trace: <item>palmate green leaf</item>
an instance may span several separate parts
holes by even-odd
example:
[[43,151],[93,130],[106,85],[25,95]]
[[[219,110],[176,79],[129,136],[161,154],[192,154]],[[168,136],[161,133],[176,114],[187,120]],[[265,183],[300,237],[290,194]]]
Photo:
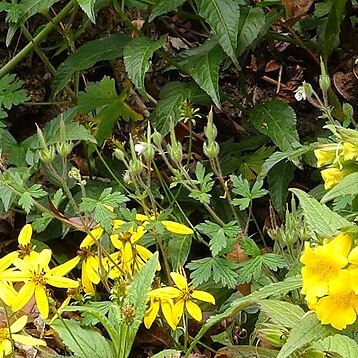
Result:
[[225,52],[231,59],[236,67],[240,68],[236,55],[237,41],[239,27],[240,9],[236,0],[195,0],[199,11],[199,15],[203,17],[210,26],[217,37],[220,45]]
[[357,172],[349,174],[345,177],[335,186],[325,194],[321,201],[323,203],[325,203],[336,198],[344,196],[354,196],[358,194],[358,172]]
[[149,17],[148,22],[152,22],[155,18],[161,15],[175,10],[183,4],[184,4],[186,0],[170,0],[172,1],[164,0],[158,0],[156,4],[154,6]]
[[151,122],[158,132],[164,136],[169,133],[170,127],[171,125],[175,126],[181,119],[180,113],[182,104],[183,104],[184,100],[189,100],[193,103],[201,103],[206,104],[210,103],[210,99],[195,83],[183,83],[174,81],[167,84],[161,89],[160,95],[160,99],[155,110],[150,117]]
[[259,300],[258,303],[262,312],[264,312],[267,317],[271,319],[274,323],[279,324],[287,328],[292,328],[299,324],[302,317],[305,313],[301,307],[297,305],[288,302],[270,299],[263,300]]
[[157,41],[153,41],[145,37],[139,37],[132,40],[125,46],[124,51],[124,61],[125,67],[129,77],[135,86],[142,95],[146,97],[147,96],[144,83],[145,75],[150,67],[150,60],[152,57],[154,52],[160,48],[165,44],[165,38],[163,37]]
[[95,14],[94,10],[95,2],[97,0],[77,0],[77,2],[81,8],[85,13],[91,21],[91,22],[95,23]]
[[251,110],[250,115],[250,119],[255,128],[260,132],[270,137],[274,144],[275,144],[283,151],[289,151],[300,147],[299,138],[296,128],[296,115],[293,109],[282,101],[274,100],[266,103],[255,105]]
[[290,183],[294,177],[294,173],[295,169],[294,165],[290,162],[285,161],[281,161],[270,170],[267,177],[269,186],[269,191],[271,200],[274,207],[280,214],[285,210],[285,206],[288,194],[288,189]]
[[174,271],[178,270],[181,267],[183,267],[188,258],[190,252],[192,241],[192,237],[188,235],[177,235],[169,239],[167,249],[168,247],[168,254],[172,267]]
[[314,342],[313,346],[326,352],[335,353],[339,354],[343,358],[356,358],[358,351],[358,345],[356,341],[344,335],[340,334],[335,334],[335,335],[327,337],[321,340]]
[[98,331],[88,328],[83,328],[78,321],[71,320],[58,319],[50,325],[57,332],[67,348],[74,353],[77,358],[113,358],[116,356],[113,344],[108,340]]
[[196,48],[183,51],[180,55],[179,65],[191,76],[201,89],[203,89],[211,98],[215,105],[219,108],[221,108],[219,92],[219,66],[226,56],[218,44],[217,39],[209,39],[203,44]]
[[193,285],[196,287],[212,279],[219,287],[223,287],[234,288],[237,282],[238,274],[234,271],[239,266],[234,262],[230,261],[224,258],[215,257],[215,258],[210,257],[202,259],[192,261],[185,266],[192,271],[190,275]]
[[238,37],[237,56],[240,56],[256,39],[260,33],[265,24],[265,16],[263,10],[260,8],[242,6],[240,9],[240,16],[239,27],[240,31]]
[[47,193],[46,191],[42,189],[40,184],[34,184],[24,192],[22,194],[18,202],[19,205],[25,210],[28,215],[33,205],[33,199],[37,199],[42,197],[46,195]]
[[290,189],[290,191],[294,193],[300,201],[300,205],[303,209],[304,217],[310,230],[320,236],[325,238],[334,236],[338,230],[343,227],[351,225],[349,221],[342,217],[338,214],[332,211],[325,205],[320,203],[315,199],[303,191],[299,189]]
[[87,42],[68,57],[58,68],[52,82],[52,96],[54,96],[65,87],[69,80],[73,77],[75,73],[91,68],[96,63],[100,61],[109,60],[122,56],[125,45],[129,42],[131,38],[129,35],[121,34],[113,34],[113,35]]
[[[0,79],[0,110],[4,108],[9,110],[14,106],[24,103],[28,98],[26,94],[25,90],[22,89],[23,81],[16,79],[16,75],[12,74],[7,74]],[[2,118],[6,116],[6,115],[2,115]]]
[[318,46],[321,53],[324,61],[327,62],[328,58],[333,51],[339,45],[340,27],[345,15],[345,9],[347,0],[333,0],[332,3],[331,8],[329,12],[328,17],[323,26],[318,28],[319,35],[318,38]]
[[234,315],[246,308],[256,303],[260,300],[262,300],[274,295],[277,296],[284,295],[291,291],[298,289],[302,285],[300,276],[295,276],[286,279],[280,282],[267,285],[260,289],[246,296],[241,297],[231,302],[229,307],[223,312],[218,314],[212,315],[202,327],[198,333],[193,340],[187,352],[188,355],[192,351],[199,341],[208,330],[217,323],[221,322],[229,317]]
[[317,318],[315,313],[311,313],[303,316],[299,323],[293,327],[287,340],[283,347],[281,349],[277,357],[278,358],[286,358],[291,356],[295,351],[309,343],[314,342],[334,334],[338,331],[330,326],[326,325],[322,325],[320,321]]

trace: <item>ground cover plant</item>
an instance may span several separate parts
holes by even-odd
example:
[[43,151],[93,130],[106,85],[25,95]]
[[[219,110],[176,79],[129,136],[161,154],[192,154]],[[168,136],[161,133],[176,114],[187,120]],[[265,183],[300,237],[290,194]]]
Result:
[[246,0],[21,0],[0,2],[0,357],[194,357],[307,357],[357,357],[358,271],[358,217],[357,46],[356,40],[358,4],[355,0],[250,1]]

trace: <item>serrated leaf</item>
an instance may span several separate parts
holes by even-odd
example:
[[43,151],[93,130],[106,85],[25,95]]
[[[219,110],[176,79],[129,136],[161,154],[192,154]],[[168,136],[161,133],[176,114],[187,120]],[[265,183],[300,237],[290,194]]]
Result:
[[124,48],[131,38],[129,35],[121,34],[115,34],[108,37],[106,37],[87,42],[68,57],[58,68],[52,82],[52,96],[54,96],[65,87],[69,80],[73,77],[75,73],[91,68],[96,63],[100,61],[109,60],[122,56]]
[[250,116],[251,122],[258,131],[270,137],[274,144],[275,144],[283,151],[289,151],[294,149],[300,147],[299,138],[296,128],[296,115],[293,109],[282,101],[274,100],[266,103],[256,105],[251,109]]
[[337,331],[331,327],[326,325],[322,325],[320,321],[316,317],[315,313],[304,315],[297,326],[296,324],[291,331],[289,336],[286,342],[278,354],[277,358],[287,358],[298,349],[304,346],[309,343],[314,342],[334,334]]
[[105,338],[104,338],[102,334],[92,329],[82,327],[78,321],[71,320],[58,319],[50,325],[59,335],[64,343],[77,357],[86,358],[92,357],[95,358],[112,358],[115,356],[113,344]]
[[358,194],[358,172],[356,172],[350,174],[345,177],[335,186],[325,194],[321,201],[323,203],[325,203],[336,198],[349,195],[353,196]]
[[345,226],[349,226],[351,223],[347,220],[336,213],[332,211],[325,205],[320,203],[315,199],[303,191],[299,189],[290,189],[297,197],[303,210],[304,216],[308,226],[313,232],[322,237],[330,237],[334,236],[339,229]]
[[165,39],[164,37],[157,41],[153,41],[145,37],[139,37],[134,39],[127,44],[124,49],[124,61],[125,67],[129,77],[135,86],[143,96],[147,96],[144,83],[145,75],[150,67],[150,60],[154,52],[160,48],[165,44]]
[[195,0],[199,11],[199,15],[205,19],[218,38],[220,45],[225,52],[231,59],[237,68],[240,68],[235,52],[237,47],[237,40],[239,27],[240,9],[236,0]]
[[258,301],[262,312],[275,323],[283,326],[288,328],[292,328],[298,324],[302,318],[305,313],[302,308],[297,305],[288,302],[270,299],[271,300],[262,300]]
[[168,245],[168,254],[173,270],[175,271],[179,269],[179,267],[183,267],[188,258],[190,252],[192,241],[192,236],[176,236],[169,239]]
[[356,358],[358,351],[358,345],[356,341],[344,335],[339,334],[335,334],[335,335],[327,337],[321,340],[314,342],[313,347],[320,349],[326,352],[339,354],[342,358]]
[[274,207],[280,214],[285,210],[285,206],[288,194],[288,189],[290,183],[294,177],[295,168],[293,164],[289,162],[285,161],[281,161],[270,170],[267,178],[268,180],[270,197]]
[[17,80],[15,75],[11,74],[7,74],[0,79],[0,109],[4,108],[9,110],[14,106],[18,105],[25,102],[28,98],[26,94],[25,90],[22,89],[23,81],[21,80]]
[[201,89],[202,89],[210,96],[214,103],[219,108],[221,108],[219,92],[219,69],[221,62],[225,59],[225,54],[220,47],[215,39],[209,39],[203,44],[196,48],[183,51],[180,55],[179,65],[191,76]]
[[240,30],[238,38],[237,56],[239,56],[255,41],[261,30],[265,24],[265,16],[263,10],[259,8],[242,6],[240,9],[240,15],[239,28]]
[[184,4],[186,0],[170,0],[172,1],[164,0],[159,0],[154,6],[149,17],[148,22],[152,22],[155,18],[161,15],[175,10],[183,4]]
[[168,134],[171,125],[175,126],[181,119],[180,111],[184,100],[189,100],[194,103],[201,103],[203,102],[210,103],[210,99],[208,97],[196,84],[192,83],[170,82],[161,89],[160,95],[160,99],[155,110],[150,117],[151,122],[158,132],[164,136]]
[[94,11],[95,1],[97,0],[77,0],[77,2],[88,17],[92,23],[95,23],[95,15]]

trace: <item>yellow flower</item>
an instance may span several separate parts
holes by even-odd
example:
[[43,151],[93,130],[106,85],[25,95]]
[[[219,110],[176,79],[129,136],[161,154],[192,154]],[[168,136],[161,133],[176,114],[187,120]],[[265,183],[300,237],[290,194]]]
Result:
[[324,188],[327,190],[331,189],[331,188],[337,184],[346,176],[354,172],[354,168],[344,168],[340,169],[335,167],[330,167],[332,168],[328,168],[321,171],[321,175],[324,181]]
[[0,328],[0,358],[10,355],[13,351],[13,345],[12,341],[18,342],[25,345],[32,346],[38,346],[36,345],[46,346],[46,342],[42,340],[20,334],[17,333],[22,330],[25,326],[27,322],[27,316],[23,316],[11,324],[9,328],[6,327]]
[[305,244],[305,248],[300,260],[305,266],[301,269],[303,284],[301,292],[307,296],[306,298],[309,303],[315,302],[317,297],[321,297],[330,294],[348,293],[352,288],[346,283],[351,281],[350,271],[344,268],[348,263],[348,256],[352,243],[352,238],[346,233],[341,233],[329,242],[312,249],[307,241]]
[[144,324],[147,329],[149,329],[157,316],[159,312],[160,306],[164,316],[170,327],[174,330],[176,329],[176,325],[173,320],[173,304],[172,299],[168,298],[161,297],[157,297],[150,292],[149,294],[150,304],[148,309],[145,314],[144,320]]
[[352,143],[346,142],[344,143],[343,144],[343,152],[344,160],[346,161],[351,160],[356,161],[358,158],[358,147]]
[[171,286],[156,289],[150,292],[151,294],[162,299],[168,300],[169,299],[173,299],[174,303],[172,315],[172,319],[175,327],[177,326],[184,313],[184,309],[188,312],[191,317],[198,321],[202,321],[202,313],[200,307],[193,301],[199,300],[215,304],[215,298],[211,294],[204,291],[194,290],[191,285],[188,284],[186,277],[182,274],[173,271],[170,275],[174,282],[177,287],[169,287]]
[[75,267],[77,260],[72,259],[63,264],[51,269],[48,267],[51,259],[52,253],[50,249],[43,249],[40,253],[32,251],[27,260],[19,259],[15,259],[13,263],[18,270],[16,271],[10,269],[0,273],[0,280],[3,280],[13,282],[24,282],[15,300],[12,305],[12,310],[17,311],[24,307],[29,301],[34,294],[35,296],[35,300],[38,308],[43,318],[47,319],[49,312],[49,305],[45,286],[50,285],[61,288],[74,288],[78,286],[78,282],[62,276],[64,276]]
[[330,324],[335,328],[339,330],[346,328],[346,326],[354,323],[356,319],[358,310],[358,295],[352,292],[349,292],[343,295],[329,295],[319,299],[318,301],[314,306],[318,318],[322,324]]
[[[7,306],[11,306],[14,301],[15,297],[17,293],[13,287],[11,285],[4,281],[0,281],[0,298]],[[15,252],[11,252],[2,258],[0,260],[0,274],[10,267],[11,264],[12,266],[13,261],[18,258],[18,254],[15,250]]]
[[321,148],[314,150],[314,153],[317,159],[317,167],[319,168],[333,163],[339,153],[337,152],[338,146],[337,144],[331,144],[333,145],[328,145],[322,148]]

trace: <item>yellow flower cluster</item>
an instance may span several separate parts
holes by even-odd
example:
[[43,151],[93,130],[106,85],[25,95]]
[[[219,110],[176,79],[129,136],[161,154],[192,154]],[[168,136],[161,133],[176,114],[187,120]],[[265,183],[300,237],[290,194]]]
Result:
[[202,321],[202,313],[200,308],[195,301],[198,300],[215,304],[215,298],[209,293],[204,291],[196,290],[188,283],[184,273],[171,272],[170,275],[176,287],[167,286],[155,289],[149,292],[149,297],[150,305],[147,311],[144,319],[144,323],[147,329],[149,329],[157,316],[160,308],[166,321],[173,330],[175,330],[183,316],[185,311],[188,312],[191,317],[198,321]]
[[343,142],[343,144],[331,144],[315,150],[314,153],[317,159],[317,167],[319,168],[329,166],[321,171],[321,174],[324,181],[324,186],[326,190],[330,189],[341,181],[346,176],[354,172],[358,171],[358,167],[357,163],[358,159],[358,146],[349,142]]
[[347,233],[341,233],[330,240],[325,240],[322,245],[312,248],[308,242],[305,243],[305,247],[300,260],[303,265],[301,272],[303,283],[302,292],[306,297],[309,308],[315,311],[319,320],[324,324],[329,324],[340,331],[356,321],[358,309],[358,246],[352,249],[353,241],[351,234]]

